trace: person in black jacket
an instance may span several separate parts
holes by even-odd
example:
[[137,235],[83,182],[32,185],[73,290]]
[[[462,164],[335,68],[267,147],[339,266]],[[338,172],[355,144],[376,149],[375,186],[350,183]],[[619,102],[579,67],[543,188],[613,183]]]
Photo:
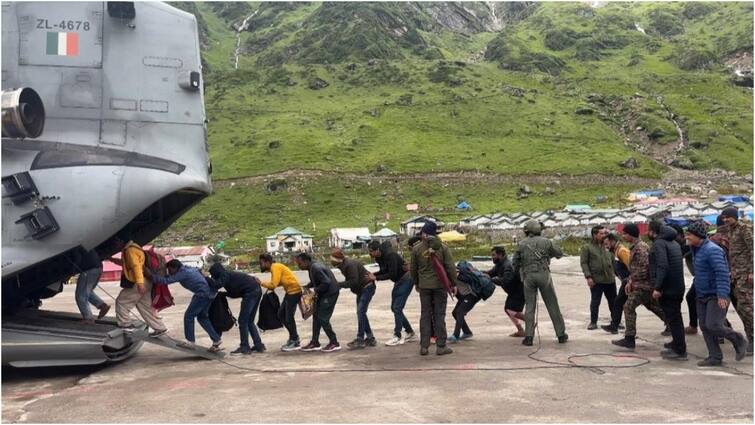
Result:
[[[222,285],[225,289],[229,298],[242,298],[239,315],[239,323],[240,347],[229,354],[234,355],[248,355],[255,351],[261,353],[267,350],[262,342],[257,328],[254,321],[261,298],[262,292],[258,278],[239,272],[226,270],[220,263],[215,263],[210,267],[209,271],[212,278]],[[249,347],[249,333],[251,336],[255,347]]]
[[355,259],[346,257],[341,248],[336,248],[331,252],[330,259],[331,265],[339,269],[345,278],[344,282],[339,282],[339,287],[349,289],[356,295],[357,319],[358,325],[356,338],[347,344],[348,349],[362,349],[368,346],[372,347],[376,345],[376,340],[372,331],[367,314],[368,307],[375,293],[376,285],[373,277],[366,269],[362,263]]
[[654,287],[653,298],[659,300],[666,319],[667,325],[670,329],[673,340],[661,354],[663,358],[671,360],[686,360],[687,356],[683,322],[681,314],[681,306],[684,296],[685,287],[683,269],[683,257],[680,245],[675,241],[677,234],[673,228],[663,225],[658,221],[652,221],[649,226],[649,237],[654,241],[649,256],[651,281]]
[[[317,296],[313,317],[313,325],[312,338],[309,344],[301,349],[301,351],[316,351],[331,352],[340,350],[341,346],[338,342],[336,334],[333,330],[330,321],[339,295],[340,287],[332,271],[320,262],[313,261],[310,255],[306,253],[301,253],[294,257],[294,259],[300,269],[308,271],[310,281],[306,288],[314,288]],[[323,348],[320,347],[319,338],[321,329],[324,330],[329,339],[329,344]]]
[[524,330],[520,321],[524,321],[523,311],[525,304],[523,285],[519,276],[514,270],[511,262],[508,258],[504,247],[498,246],[492,248],[491,255],[494,267],[486,273],[496,285],[501,286],[507,294],[507,298],[505,302],[505,312],[518,330],[508,336],[512,337],[525,337]]
[[[406,269],[406,264],[402,257],[392,249],[390,242],[381,243],[373,240],[368,246],[369,255],[377,262],[380,271],[369,276],[374,280],[392,280],[394,284],[391,295],[391,310],[394,316],[394,337],[384,344],[388,346],[402,345],[406,342],[416,340],[416,336],[410,323],[404,314],[403,310],[410,295],[413,287],[410,274]],[[406,334],[402,337],[402,328]]]

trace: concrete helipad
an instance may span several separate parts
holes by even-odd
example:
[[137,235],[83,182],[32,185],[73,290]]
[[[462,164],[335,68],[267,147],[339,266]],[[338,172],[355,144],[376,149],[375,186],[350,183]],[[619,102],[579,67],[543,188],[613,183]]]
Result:
[[[724,345],[725,367],[701,369],[695,363],[707,353],[701,335],[688,337],[690,362],[670,362],[660,359],[663,324],[644,308],[639,312],[638,331],[639,343],[635,354],[622,356],[609,342],[614,337],[599,330],[587,332],[589,292],[580,273],[578,258],[571,257],[554,262],[554,278],[571,341],[558,345],[544,307],[540,315],[541,347],[535,355],[529,355],[538,347],[522,347],[519,339],[506,336],[514,330],[503,311],[505,295],[499,288],[489,301],[480,304],[467,316],[475,338],[453,346],[453,355],[419,357],[417,343],[390,348],[381,344],[391,336],[393,321],[389,306],[391,282],[381,282],[370,308],[370,322],[381,345],[356,352],[320,353],[283,353],[278,350],[288,336],[283,329],[262,334],[268,353],[226,358],[227,363],[191,358],[182,353],[147,344],[131,360],[111,366],[28,370],[3,369],[2,383],[2,422],[296,422],[664,422],[753,422],[753,359],[735,362],[731,344]],[[342,290],[332,322],[343,346],[355,336],[356,326],[354,294]],[[191,294],[174,284],[177,305],[162,313],[173,337],[182,337],[182,316]],[[72,286],[44,305],[49,309],[76,311]],[[418,331],[419,299],[412,293],[405,310]],[[227,352],[238,347],[237,327],[222,337]],[[299,332],[305,342],[311,334],[311,319],[303,322],[297,313]],[[740,319],[730,309],[729,318],[735,328],[742,331]],[[197,325],[198,344],[209,345],[209,340]],[[115,283],[101,286],[115,296],[119,289]],[[600,323],[608,322],[608,309],[602,304]],[[232,300],[231,309],[238,312],[238,300]],[[449,305],[448,326],[452,327]],[[682,311],[687,322],[686,304]]]

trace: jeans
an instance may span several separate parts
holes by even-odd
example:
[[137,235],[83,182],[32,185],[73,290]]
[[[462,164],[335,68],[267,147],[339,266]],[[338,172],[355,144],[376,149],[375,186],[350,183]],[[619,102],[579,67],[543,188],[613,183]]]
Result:
[[278,317],[288,331],[290,341],[299,341],[299,337],[295,321],[294,315],[298,307],[299,302],[302,296],[301,292],[297,294],[286,294],[281,303],[278,313]]
[[75,294],[75,298],[78,308],[84,319],[89,320],[95,319],[89,306],[90,303],[99,309],[107,304],[93,292],[96,287],[103,270],[101,266],[84,271],[80,274],[77,280]]
[[597,283],[590,289],[591,293],[590,314],[590,323],[596,323],[598,319],[599,308],[602,296],[605,295],[609,310],[611,312],[617,295],[616,292],[616,287],[614,283],[608,284],[601,284]]
[[720,309],[716,295],[704,298],[697,298],[697,312],[700,326],[709,354],[709,358],[720,361],[724,358],[720,348],[718,340],[721,336],[735,345],[746,339],[743,335],[724,325],[724,319],[728,309]]
[[373,338],[373,335],[367,315],[367,310],[376,290],[376,285],[372,283],[363,289],[356,299],[357,307],[357,318],[358,324],[357,339],[362,340],[366,337],[369,338]]
[[334,344],[338,343],[336,334],[333,330],[330,322],[339,294],[337,291],[335,294],[327,296],[318,295],[316,303],[316,307],[313,315],[312,342],[319,343],[320,329],[324,330],[329,339],[330,343]]
[[698,327],[697,302],[696,293],[695,287],[693,282],[690,288],[687,292],[685,298],[688,306],[689,316],[689,326],[696,328]]
[[612,308],[611,315],[612,317],[611,324],[614,328],[618,327],[621,321],[623,312],[623,308],[628,298],[628,297],[625,291],[627,281],[623,281],[620,287],[617,295],[614,301]]
[[461,331],[470,336],[472,333],[465,319],[466,314],[471,311],[480,299],[480,298],[471,293],[467,295],[458,297],[456,305],[452,312],[452,315],[455,319],[455,327],[453,335],[458,338],[460,335]]
[[686,346],[683,321],[681,313],[682,295],[675,297],[662,296],[660,299],[660,305],[663,311],[667,323],[672,335],[672,347],[675,352],[679,354],[686,353]]
[[240,345],[242,349],[249,349],[249,333],[251,335],[255,348],[261,349],[263,346],[258,330],[254,322],[261,298],[262,290],[258,287],[249,291],[245,292],[242,298],[240,309],[239,318]]
[[414,332],[410,323],[404,314],[403,311],[409,296],[413,288],[411,279],[408,275],[394,284],[391,296],[391,311],[393,312],[395,324],[394,329],[394,335],[400,338],[402,328],[408,333],[414,333]]
[[420,330],[420,345],[424,348],[428,348],[430,344],[430,338],[433,331],[437,339],[436,343],[438,347],[445,347],[447,336],[445,319],[447,300],[447,295],[446,290],[442,288],[436,289],[421,289],[419,291],[421,307]]
[[194,294],[184,316],[184,331],[186,340],[193,343],[195,342],[194,319],[196,318],[200,325],[207,333],[214,343],[220,341],[220,336],[210,323],[208,312],[213,300],[214,299],[195,295]]

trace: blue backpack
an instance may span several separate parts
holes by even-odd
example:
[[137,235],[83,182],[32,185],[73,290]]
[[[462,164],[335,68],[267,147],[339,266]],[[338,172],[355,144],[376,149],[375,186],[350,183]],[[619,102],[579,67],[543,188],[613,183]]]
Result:
[[489,277],[475,268],[469,263],[463,260],[457,264],[458,275],[458,279],[470,285],[472,291],[474,295],[486,301],[495,292],[495,285]]

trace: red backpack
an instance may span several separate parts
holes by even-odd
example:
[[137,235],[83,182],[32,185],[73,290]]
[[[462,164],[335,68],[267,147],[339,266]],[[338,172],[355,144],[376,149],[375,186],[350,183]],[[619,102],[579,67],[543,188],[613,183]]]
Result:
[[[168,285],[152,285],[152,308],[157,311],[160,311],[171,306],[175,305],[174,300],[170,291]],[[165,268],[165,260],[163,256],[155,252],[153,248],[144,251],[145,257],[145,267],[149,269],[154,274],[158,274],[163,275]]]

